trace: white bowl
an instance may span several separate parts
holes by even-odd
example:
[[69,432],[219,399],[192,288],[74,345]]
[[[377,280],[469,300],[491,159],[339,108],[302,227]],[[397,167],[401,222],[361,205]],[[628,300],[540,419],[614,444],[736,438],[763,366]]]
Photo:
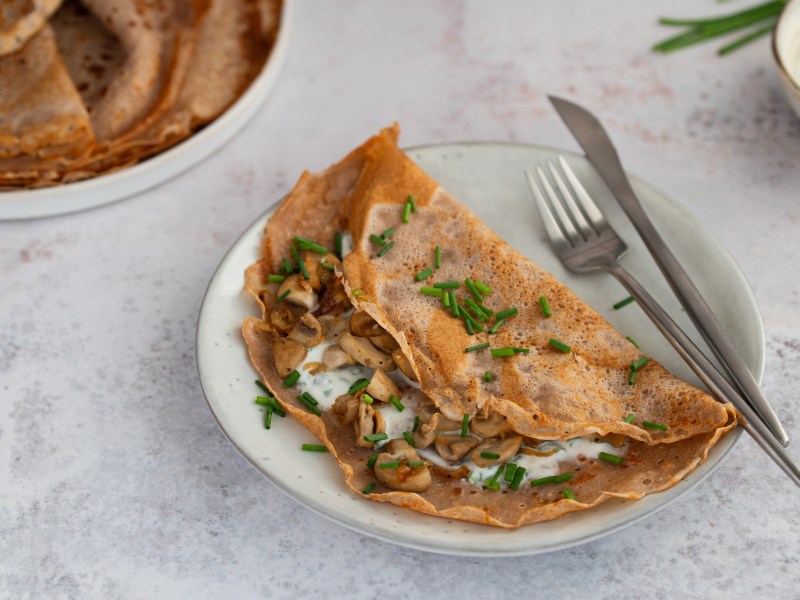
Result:
[[777,22],[773,35],[773,53],[782,78],[787,96],[795,112],[800,116],[800,0],[791,0],[785,6]]

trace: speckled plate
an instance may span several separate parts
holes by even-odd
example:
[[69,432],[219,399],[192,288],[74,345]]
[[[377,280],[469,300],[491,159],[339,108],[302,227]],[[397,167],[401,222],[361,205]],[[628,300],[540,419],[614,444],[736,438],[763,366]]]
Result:
[[[261,410],[253,401],[258,391],[253,382],[257,375],[250,364],[239,326],[247,314],[257,314],[255,303],[242,292],[244,269],[257,258],[263,225],[275,209],[270,209],[248,228],[223,259],[209,285],[200,313],[197,335],[197,361],[202,386],[210,408],[222,430],[241,454],[275,485],[308,508],[358,532],[399,545],[446,554],[486,556],[524,555],[553,551],[605,536],[656,512],[702,482],[722,460],[738,438],[741,430],[734,430],[712,449],[708,460],[674,488],[636,501],[609,501],[592,510],[577,512],[557,520],[509,530],[433,517],[358,497],[347,488],[332,456],[299,451],[301,443],[315,441],[307,430],[290,418],[273,420],[272,430],[264,430]],[[611,305],[629,294],[608,274],[577,276],[567,272],[553,254],[525,182],[523,171],[554,157],[558,150],[521,144],[467,143],[414,148],[407,152],[421,166],[514,247],[559,278],[608,319],[620,331],[635,338],[642,348],[679,376],[700,384],[635,303],[615,312]],[[765,344],[762,324],[754,297],[740,270],[722,246],[684,208],[642,180],[632,176],[632,182],[650,216],[695,281],[759,380],[763,373]],[[629,222],[584,157],[563,153],[631,249],[622,262],[646,286],[688,332],[694,331]]]

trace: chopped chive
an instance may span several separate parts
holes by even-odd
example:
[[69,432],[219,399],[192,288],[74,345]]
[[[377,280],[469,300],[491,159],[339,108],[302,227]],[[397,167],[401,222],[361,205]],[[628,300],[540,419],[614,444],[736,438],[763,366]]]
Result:
[[376,486],[376,482],[370,482],[362,491],[363,494],[368,495],[371,493]]
[[364,291],[359,288],[352,291],[353,296],[358,297],[362,295]]
[[497,460],[500,458],[500,454],[490,452],[482,451],[480,454],[481,457],[484,458],[488,460]]
[[369,237],[370,240],[374,243],[380,247],[382,247],[387,243],[383,239],[378,236],[372,233]]
[[408,431],[406,431],[402,434],[404,439],[410,446],[415,447],[414,439],[413,436],[412,432]]
[[440,290],[443,292],[442,299],[442,303],[444,307],[448,308],[451,306],[450,299],[450,295],[444,290]]
[[288,275],[289,275],[293,274],[294,270],[292,266],[290,261],[287,259],[283,259],[282,263],[283,267],[282,268],[284,272]]
[[499,491],[500,486],[499,482],[489,480],[485,485],[485,487],[494,491]]
[[511,307],[496,314],[496,317],[498,320],[503,319],[516,315],[518,312],[518,307]]
[[461,437],[467,437],[468,432],[469,416],[469,415],[465,413],[462,418],[461,431],[460,433]]
[[417,468],[415,467],[421,467],[425,466],[425,462],[423,461],[408,461],[405,466]]
[[398,412],[402,412],[405,408],[401,401],[394,395],[391,395],[389,401],[397,410]]
[[255,403],[262,406],[272,406],[271,401],[270,403],[271,398],[261,396],[257,396],[255,400]]
[[488,322],[489,318],[483,311],[479,305],[470,298],[466,298],[465,303],[470,310],[472,310],[473,314],[480,322],[484,323]]
[[300,378],[300,374],[297,370],[293,370],[286,378],[283,382],[285,388],[289,388],[293,386]]
[[471,325],[475,332],[482,332],[483,328],[467,311],[461,304],[457,304],[458,311],[461,318],[462,318]]
[[504,321],[504,320],[500,319],[489,329],[489,333],[492,334],[496,333],[499,328],[503,325]]
[[305,398],[308,403],[314,406],[318,406],[318,402],[310,393],[306,392],[303,392],[302,396]]
[[645,428],[654,429],[662,431],[668,431],[668,426],[666,425],[648,421],[643,421],[642,424]]
[[328,451],[327,447],[323,445],[313,444],[302,444],[302,451],[317,452],[323,453]]
[[537,479],[531,481],[531,486],[536,487],[547,484],[554,483],[561,483],[568,480],[572,478],[573,474],[570,472],[559,475],[549,476]]
[[415,276],[415,281],[420,282],[429,277],[433,274],[433,273],[432,269],[428,268],[426,268]]
[[630,375],[628,379],[628,385],[634,385],[635,383],[638,371],[632,369]]
[[256,386],[260,388],[263,391],[269,396],[273,396],[273,395],[265,385],[264,383],[259,380],[255,380],[254,382]]
[[368,468],[372,468],[377,460],[378,457],[377,454],[372,453],[374,454],[371,454],[368,460],[367,465]]
[[415,200],[413,196],[414,195],[409,194],[407,200],[411,207],[411,212],[416,212],[417,208],[416,207]]
[[568,487],[564,487],[562,491],[562,493],[565,499],[573,500],[577,499],[576,498],[574,494]]
[[604,452],[600,452],[598,456],[601,459],[618,465],[624,463],[624,458],[622,457],[611,454]]
[[401,464],[401,462],[399,461],[392,461],[394,462],[389,462],[378,464],[379,468],[384,469],[394,469],[398,468]]
[[467,320],[464,321],[465,328],[470,336],[475,334],[475,331],[471,322]]
[[518,467],[516,463],[509,462],[506,466],[506,470],[504,480],[509,483],[513,482],[516,471]]
[[451,280],[452,281],[438,282],[434,283],[433,286],[434,288],[449,289],[457,289],[460,285],[459,281]]
[[649,362],[649,358],[645,356],[639,359],[633,363],[630,367],[633,370],[637,370],[637,371],[644,367]]
[[638,349],[640,349],[638,345],[632,337],[628,336],[626,336],[626,339],[631,343]]
[[411,204],[408,202],[406,202],[403,208],[402,219],[402,223],[406,224],[409,223],[411,211]]
[[309,399],[304,395],[306,394],[302,394],[297,396],[297,400],[304,404],[311,412],[317,416],[321,415],[320,409],[314,404],[309,401]]
[[370,380],[365,378],[361,378],[354,382],[348,390],[348,394],[353,395],[359,391],[365,388],[370,384]]
[[467,278],[464,282],[465,285],[475,299],[479,303],[483,302],[483,297],[478,290],[474,284],[471,279]]
[[290,250],[292,255],[299,269],[303,276],[307,281],[310,277],[306,267],[304,263],[300,258],[298,250],[295,244],[290,244]]
[[438,297],[442,297],[444,293],[443,289],[428,287],[420,287],[420,293],[424,295],[434,296]]
[[280,303],[282,301],[288,296],[290,295],[291,291],[291,289],[287,289],[281,294],[277,297],[276,302],[276,303]]
[[267,276],[267,280],[270,282],[275,283],[281,283],[286,280],[286,276],[277,274],[271,274]]
[[309,280],[310,276],[304,262],[302,261],[298,261],[298,265],[302,275],[303,275],[304,279]]
[[335,269],[334,265],[326,262],[322,262],[321,265],[324,268],[331,271],[334,271]]
[[506,347],[504,348],[496,348],[491,350],[491,355],[493,358],[510,357],[515,355],[514,347]]
[[489,347],[490,343],[488,342],[484,342],[486,343],[476,344],[478,345],[471,346],[465,349],[465,352],[471,352]]
[[440,246],[437,245],[435,248],[434,264],[436,269],[439,269],[441,266],[441,250]]
[[416,432],[420,424],[420,420],[419,416],[415,416],[412,428],[412,432]]
[[556,339],[549,339],[549,345],[558,350],[564,353],[569,353],[571,350],[570,346]]
[[488,285],[483,282],[479,280],[476,280],[473,282],[475,286],[482,294],[487,295],[492,295],[492,290]]
[[272,417],[274,409],[270,404],[266,408],[264,422],[264,428],[268,430],[271,428]]
[[324,255],[328,253],[327,249],[322,246],[314,241],[309,239],[298,236],[295,236],[294,239],[300,249],[307,250],[311,250],[319,254]]
[[449,305],[451,313],[454,317],[458,318],[459,312],[458,304],[456,300],[455,292],[452,289],[447,292],[449,300]]
[[540,296],[539,301],[540,306],[544,317],[549,318],[553,315],[546,297],[544,296]]
[[481,311],[482,312],[489,318],[493,317],[495,313],[490,309],[484,305],[476,303],[476,304]]
[[635,300],[632,295],[614,304],[613,307],[616,311],[627,305],[631,303]]
[[383,432],[379,433],[375,433],[362,436],[364,440],[368,442],[375,442],[384,440],[388,439],[388,434]]
[[389,242],[377,253],[378,258],[383,256],[394,246],[395,242],[393,240]]
[[500,465],[499,467],[492,476],[489,480],[490,483],[496,483],[499,478],[502,474],[506,467],[506,465]]
[[369,394],[365,393],[364,392],[361,396],[361,400],[366,404],[373,404],[374,400]]
[[394,226],[387,228],[383,233],[380,234],[380,238],[384,239],[388,238],[392,236],[395,230]]
[[624,420],[624,422],[629,423],[629,424],[633,422],[635,418],[635,414],[634,413],[630,413]]
[[286,413],[285,412],[275,398],[271,396],[267,397],[258,396],[255,401],[257,404],[271,408],[275,414],[277,414],[281,417],[285,417]]
[[529,349],[520,347],[513,347],[514,352],[517,353],[527,354],[531,351]]
[[336,231],[334,238],[334,242],[335,254],[341,261],[343,257],[343,239],[342,232]]
[[513,490],[517,490],[521,482],[524,477],[527,470],[523,467],[518,466],[514,474],[514,478],[512,482],[509,487]]
[[486,371],[483,376],[483,378],[484,382],[488,383],[491,382],[492,376],[490,371]]

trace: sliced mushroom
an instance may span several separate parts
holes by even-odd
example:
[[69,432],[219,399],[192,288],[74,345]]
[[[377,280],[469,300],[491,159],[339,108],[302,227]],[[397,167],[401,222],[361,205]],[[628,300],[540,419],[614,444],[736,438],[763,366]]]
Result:
[[337,424],[344,426],[355,421],[358,414],[358,408],[361,400],[349,394],[344,394],[336,398],[330,412],[332,417]]
[[310,311],[314,311],[318,305],[317,296],[310,284],[299,275],[295,274],[288,277],[281,285],[278,291],[278,298],[288,290],[290,292],[283,301],[304,307]]
[[442,431],[450,431],[460,428],[460,424],[447,418],[443,414],[439,413],[434,403],[430,399],[425,399],[419,405],[417,409],[417,415],[420,421],[417,431],[413,433],[415,447],[420,448],[427,448],[435,440],[437,432]]
[[609,444],[616,448],[623,446],[625,442],[625,435],[620,433],[616,433],[612,432],[600,437],[600,440]]
[[323,329],[320,323],[311,313],[307,312],[301,316],[299,321],[289,335],[288,339],[296,341],[308,347],[312,347],[322,342],[324,339]]
[[340,315],[328,314],[318,316],[318,320],[323,328],[325,339],[329,340],[337,337],[343,332],[347,330],[348,324],[347,320]]
[[467,466],[463,465],[455,469],[431,463],[430,467],[433,471],[435,473],[441,477],[445,477],[453,479],[467,478],[470,474],[470,470]]
[[478,445],[480,440],[474,437],[462,437],[459,435],[440,435],[436,437],[434,444],[437,452],[445,460],[453,462],[461,459]]
[[[394,490],[412,492],[423,492],[430,488],[432,479],[427,465],[409,467],[407,462],[419,462],[420,458],[416,451],[404,439],[393,439],[387,443],[383,452],[379,454],[374,467],[374,471],[377,478],[381,483]],[[383,464],[400,462],[398,467],[388,468],[380,468]]]
[[[522,436],[514,436],[502,439],[495,438],[487,439],[480,443],[472,452],[471,457],[474,463],[480,467],[488,467],[506,462],[517,453],[522,441]],[[481,453],[493,454],[498,455],[498,458],[485,458]]]
[[378,400],[385,402],[389,402],[390,398],[394,396],[399,400],[402,394],[396,384],[380,368],[373,372],[372,378],[366,390],[369,395]]
[[325,371],[332,371],[343,366],[354,365],[358,363],[351,357],[337,344],[333,344],[324,350],[322,356],[322,366]]
[[376,322],[374,318],[364,311],[357,310],[350,316],[349,327],[350,331],[354,336],[361,337],[371,337],[380,335],[386,333],[384,329]]
[[385,371],[391,371],[395,369],[396,365],[390,356],[376,349],[368,339],[354,336],[349,332],[344,332],[339,337],[339,344],[345,352],[346,352],[360,364],[375,369],[381,369]]
[[411,367],[411,363],[399,347],[390,353],[392,358],[403,374],[411,380],[417,382],[418,380],[416,375]]
[[284,378],[288,376],[302,361],[306,357],[307,351],[306,346],[296,341],[280,338],[276,338],[273,343],[273,356],[276,370],[279,377]]
[[483,438],[502,437],[513,431],[507,421],[506,417],[498,413],[490,413],[486,418],[474,417],[470,420],[469,427],[471,432]]
[[357,418],[354,423],[356,442],[360,447],[371,448],[375,443],[364,440],[364,436],[385,431],[385,421],[380,413],[374,409],[372,405],[361,402],[359,397],[356,397],[358,405],[357,412]]
[[370,341],[379,349],[387,353],[391,353],[398,349],[399,345],[395,339],[389,333],[384,333],[377,336],[371,336]]

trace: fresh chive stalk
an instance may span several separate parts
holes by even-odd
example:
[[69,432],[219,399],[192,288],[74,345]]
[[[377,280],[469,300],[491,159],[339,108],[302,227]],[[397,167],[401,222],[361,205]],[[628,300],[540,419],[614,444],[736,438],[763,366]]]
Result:
[[270,404],[266,408],[264,422],[264,428],[268,430],[271,428],[272,418],[273,413],[274,409]]
[[434,265],[437,270],[441,267],[441,250],[440,246],[437,245],[435,248],[434,257]]
[[507,464],[505,473],[504,480],[509,483],[513,482],[515,475],[516,471],[518,467],[516,463],[511,462]]
[[425,466],[425,462],[423,461],[408,461],[407,463],[406,461],[406,466],[416,468]]
[[513,490],[519,489],[520,484],[526,473],[526,468],[518,466],[514,474],[514,478],[509,487]]
[[413,436],[412,432],[408,431],[404,431],[402,435],[404,439],[411,447],[415,447],[414,439]]
[[600,459],[618,465],[622,464],[624,462],[624,458],[616,455],[604,452],[600,452],[598,456]]
[[624,422],[631,424],[635,419],[635,415],[636,414],[632,413],[625,418]]
[[441,290],[442,292],[442,303],[445,308],[449,308],[451,305],[451,301],[450,294],[445,290]]
[[287,259],[283,259],[282,264],[282,270],[288,275],[294,274],[294,270],[292,266],[290,261]]
[[467,353],[475,351],[486,348],[488,348],[490,345],[489,341],[484,343],[479,344],[466,348],[465,351]]
[[415,275],[415,281],[420,282],[431,276],[432,276],[433,272],[431,268],[427,268]]
[[632,364],[630,368],[633,370],[637,370],[637,371],[644,367],[649,362],[649,358],[645,356],[639,359],[633,363]]
[[377,246],[382,247],[386,244],[386,241],[380,237],[372,233],[369,237],[370,241],[371,241],[377,245]]
[[643,421],[642,424],[645,428],[658,430],[661,431],[668,431],[668,426],[666,425],[649,421]]
[[488,383],[491,382],[492,376],[490,371],[486,371],[483,376],[483,378],[484,382]]
[[495,334],[499,328],[503,325],[504,321],[503,319],[499,319],[489,330],[490,335],[491,334]]
[[265,384],[258,379],[254,381],[255,385],[261,389],[268,397],[272,397],[273,395],[265,385]]
[[385,240],[385,239],[389,238],[393,235],[396,228],[393,226],[387,229],[382,233],[380,235],[381,238]]
[[474,298],[478,303],[483,303],[483,297],[478,290],[470,278],[466,278],[464,282],[465,285]]
[[415,213],[417,210],[415,202],[413,195],[409,194],[407,198],[407,203],[410,204],[410,210]]
[[388,439],[388,434],[383,432],[379,433],[376,433],[364,435],[363,438],[365,441],[374,443],[375,442],[384,440]]
[[397,410],[398,412],[402,412],[405,408],[401,401],[394,395],[391,395],[389,401]]
[[287,297],[290,295],[291,291],[292,290],[288,289],[281,294],[277,297],[276,302],[276,303],[280,303],[281,302]]
[[365,388],[370,384],[370,380],[365,378],[361,378],[354,382],[348,390],[348,394],[353,395],[359,391]]
[[401,462],[399,461],[392,461],[394,462],[390,462],[382,463],[378,465],[380,469],[394,469],[398,468],[401,464]]
[[368,495],[373,491],[376,486],[376,482],[370,482],[362,491],[363,494]]
[[501,457],[500,456],[499,454],[485,451],[482,451],[480,454],[481,457],[488,460],[497,460]]
[[495,317],[499,320],[504,319],[515,315],[519,312],[517,307],[511,307],[497,313]]
[[455,294],[454,290],[449,290],[447,293],[448,295],[451,313],[454,317],[459,318],[459,310],[458,305]]
[[376,462],[378,457],[377,454],[372,453],[374,454],[371,454],[367,462],[367,467],[369,468],[373,468]]
[[334,265],[326,262],[322,262],[321,264],[322,268],[323,268],[330,271],[334,271],[335,269]]
[[434,288],[449,289],[457,289],[460,285],[459,281],[451,280],[452,281],[438,282],[434,283],[433,286]]
[[633,338],[629,336],[626,336],[626,339],[638,349],[640,349],[640,348]]
[[488,322],[489,318],[483,311],[479,305],[470,298],[466,298],[465,303],[472,313],[480,322],[484,323]]
[[361,396],[361,400],[366,404],[373,404],[374,400],[369,394],[365,393],[364,392]]
[[302,395],[308,403],[314,406],[318,406],[318,401],[309,393],[304,391]]
[[412,427],[412,432],[415,433],[418,429],[420,424],[420,420],[419,416],[415,416],[414,421]]
[[300,374],[297,370],[293,370],[284,380],[283,383],[284,387],[289,388],[293,386],[300,378]]
[[484,295],[492,295],[492,289],[488,285],[483,282],[479,280],[475,280],[473,283],[478,290]]
[[328,452],[327,447],[323,445],[313,444],[302,444],[302,451],[315,452],[323,453]]
[[570,346],[556,339],[549,339],[549,345],[563,353],[569,353],[571,350]]
[[305,394],[297,395],[297,400],[304,404],[308,410],[317,416],[321,416],[321,412],[319,408],[314,404],[309,401]]
[[561,483],[568,480],[572,478],[573,474],[571,472],[567,472],[559,475],[549,476],[537,479],[531,481],[531,487],[537,487],[543,485],[554,483]]
[[549,305],[547,298],[544,296],[539,296],[539,302],[542,312],[542,313],[545,318],[549,318],[553,315]]
[[565,499],[573,500],[577,500],[574,494],[571,489],[567,487],[563,487],[562,493]]
[[503,348],[496,348],[491,350],[491,355],[493,358],[510,357],[515,355],[514,347],[505,347]]
[[335,254],[341,261],[343,257],[343,236],[341,231],[336,231],[334,238],[334,242]]
[[420,287],[420,294],[438,297],[442,297],[445,291],[439,288],[425,287]]
[[285,275],[275,274],[269,274],[267,277],[268,282],[275,283],[281,283],[286,280],[286,276]]
[[616,311],[631,303],[635,300],[632,296],[630,296],[614,304],[613,307]]
[[468,433],[469,416],[470,415],[465,413],[462,418],[461,429],[460,433],[461,437],[467,437]]
[[389,242],[377,253],[378,258],[383,256],[390,250],[391,250],[395,243],[395,241],[393,240]]
[[403,209],[402,218],[402,223],[406,224],[409,223],[411,211],[412,206],[410,202],[407,201],[404,205]]

